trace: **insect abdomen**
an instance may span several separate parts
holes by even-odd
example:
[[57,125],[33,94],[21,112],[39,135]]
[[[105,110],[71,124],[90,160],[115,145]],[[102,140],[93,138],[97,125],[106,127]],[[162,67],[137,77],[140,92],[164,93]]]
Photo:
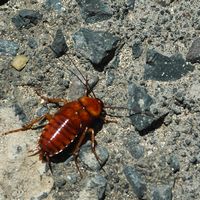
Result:
[[42,159],[46,156],[50,157],[60,152],[70,144],[71,144],[78,135],[78,134],[83,132],[85,128],[88,123],[89,114],[87,112],[79,102],[77,102],[72,106],[69,102],[69,105],[67,104],[57,113],[55,115],[45,127],[39,141],[39,145],[41,150],[41,159]]

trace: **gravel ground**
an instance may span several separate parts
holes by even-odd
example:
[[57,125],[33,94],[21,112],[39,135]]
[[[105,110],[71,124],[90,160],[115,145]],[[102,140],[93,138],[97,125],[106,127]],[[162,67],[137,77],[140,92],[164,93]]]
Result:
[[199,90],[200,86],[200,41],[199,37],[200,23],[200,8],[198,0],[136,0],[97,1],[65,0],[30,0],[24,1],[0,0],[0,126],[1,133],[18,128],[32,119],[47,112],[53,113],[59,108],[53,104],[46,105],[35,91],[50,97],[61,97],[70,100],[75,100],[84,94],[84,86],[73,73],[80,75],[72,62],[76,65],[84,76],[88,78],[91,85],[98,81],[94,89],[95,95],[107,105],[130,108],[128,109],[107,109],[108,117],[118,122],[105,124],[96,135],[97,144],[97,152],[103,164],[102,170],[90,149],[90,141],[83,145],[79,154],[80,166],[83,177],[77,172],[73,158],[69,157],[66,161],[52,163],[53,175],[47,165],[38,160],[38,156],[30,156],[32,151],[37,147],[37,140],[41,133],[41,127],[35,129],[0,137],[0,199],[55,199],[86,200],[91,199],[122,200],[144,199],[161,200],[196,200],[200,199],[200,140],[199,130],[200,110],[199,104],[200,98]]

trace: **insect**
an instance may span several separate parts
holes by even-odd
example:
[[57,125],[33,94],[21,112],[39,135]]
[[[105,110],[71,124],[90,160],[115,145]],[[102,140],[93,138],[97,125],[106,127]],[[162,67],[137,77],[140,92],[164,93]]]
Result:
[[51,170],[51,158],[56,155],[62,152],[66,149],[73,143],[74,147],[71,153],[74,157],[75,162],[78,170],[81,175],[77,162],[77,157],[81,146],[86,138],[86,134],[90,134],[91,144],[91,148],[97,160],[99,161],[98,157],[95,150],[95,127],[99,121],[106,121],[105,117],[106,113],[104,109],[104,103],[100,99],[96,98],[94,93],[90,88],[87,79],[83,77],[80,71],[78,70],[83,78],[85,79],[86,83],[82,83],[86,86],[86,94],[78,99],[73,101],[69,102],[65,99],[59,98],[49,98],[41,95],[37,92],[38,95],[48,103],[63,103],[63,106],[53,115],[48,113],[44,115],[33,120],[21,128],[14,130],[8,131],[2,135],[7,135],[11,133],[28,130],[32,128],[34,124],[43,120],[48,120],[48,124],[44,126],[43,130],[40,136],[38,143],[38,151],[31,155],[39,154],[39,159],[44,162],[48,162]]

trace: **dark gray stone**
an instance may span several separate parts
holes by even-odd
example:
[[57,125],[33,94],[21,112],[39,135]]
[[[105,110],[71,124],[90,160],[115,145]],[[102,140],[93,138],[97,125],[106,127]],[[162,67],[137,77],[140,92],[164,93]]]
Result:
[[114,74],[113,70],[108,70],[107,73],[106,85],[109,86],[111,86],[112,85],[115,78],[115,74]]
[[28,119],[23,109],[19,104],[15,103],[13,106],[15,114],[16,114],[23,123],[26,123]]
[[134,114],[130,113],[130,118],[132,122],[132,123],[138,131],[141,131],[149,127],[153,121],[154,119],[154,117],[143,114],[144,112],[145,111],[150,110],[150,106],[153,104],[153,100],[147,93],[146,89],[140,87],[133,83],[130,83],[128,87],[129,98],[128,101],[128,106],[131,112]]
[[132,54],[134,58],[136,58],[140,57],[143,51],[141,44],[141,42],[137,41],[133,43],[132,50]]
[[76,0],[79,5],[81,9],[81,14],[86,23],[94,23],[100,21],[106,20],[112,17],[112,13],[113,14],[110,7],[109,6],[106,2],[107,1],[97,0],[84,0],[86,1],[80,0]]
[[52,9],[58,12],[58,13],[61,12],[62,12],[63,8],[62,2],[59,0],[46,0],[44,6],[47,10],[48,10]]
[[12,19],[12,21],[15,25],[17,29],[27,28],[27,29],[37,24],[42,18],[42,14],[41,14],[37,11],[25,9],[24,10],[20,10],[18,14],[19,15],[14,16]]
[[37,41],[33,38],[29,38],[28,40],[28,44],[30,48],[35,49],[38,47]]
[[140,145],[138,145],[132,142],[129,142],[128,145],[128,149],[131,154],[133,157],[133,158],[138,159],[144,156],[144,148]]
[[77,50],[79,52],[86,58],[90,60],[90,61],[94,66],[94,67],[100,71],[103,71],[104,66],[110,62],[113,58],[115,54],[116,49],[117,49],[120,38],[115,36],[112,34],[107,32],[97,31],[93,31],[88,29],[82,28],[72,36],[75,43],[75,47]]
[[176,155],[173,155],[169,158],[168,163],[172,169],[173,172],[175,173],[179,171],[180,169],[180,164],[178,159]]
[[131,121],[134,127],[140,132],[147,132],[145,131],[146,129],[148,133],[148,128],[149,130],[155,120],[154,117],[143,114],[134,114],[130,116]]
[[187,74],[189,71],[193,71],[194,70],[194,66],[191,65],[186,62],[183,58],[181,54],[171,55],[173,56],[169,57],[163,55],[152,49],[151,49],[147,51],[147,57],[146,64],[144,67],[145,71],[144,72],[144,78],[145,80],[149,80],[168,81],[173,81],[179,79],[183,76]]
[[55,54],[57,56],[55,57],[60,57],[65,54],[65,53],[68,49],[65,38],[61,29],[58,29],[55,36],[54,40],[51,46],[51,48]]
[[172,200],[172,188],[168,185],[163,185],[161,186],[155,187],[152,192],[152,198],[150,199],[155,200]]
[[10,55],[14,56],[16,55],[19,48],[19,46],[16,42],[12,41],[4,40],[0,39],[0,55]]
[[39,108],[36,113],[38,117],[39,116],[42,116],[50,111],[48,109],[46,106],[43,106]]
[[136,113],[139,112],[147,110],[149,110],[150,107],[154,102],[153,98],[149,95],[148,94],[146,89],[140,86],[138,86],[134,83],[130,83],[128,86],[128,92],[129,96],[128,105],[131,110]]
[[99,171],[105,164],[108,159],[109,155],[109,154],[106,148],[100,146],[96,146],[96,152],[99,158],[99,160],[97,160],[97,159],[92,151],[91,146],[91,142],[89,141],[84,145],[82,146],[79,155],[79,157],[82,163],[90,169],[90,170],[95,171]]
[[129,10],[133,10],[135,6],[135,0],[127,0],[127,6]]
[[61,178],[57,180],[55,184],[55,187],[60,188],[61,188],[66,184],[66,180],[62,178]]
[[[102,176],[97,174],[93,177],[87,179],[85,185],[82,190],[83,191],[82,194],[81,198],[84,199],[90,199],[103,200],[105,198],[105,194],[107,183],[107,179]],[[85,195],[87,196],[84,196]]]
[[126,177],[126,178],[132,187],[134,192],[137,196],[140,199],[144,197],[147,189],[146,187],[146,183],[143,179],[141,175],[137,170],[130,166],[125,166],[123,170]]
[[155,100],[151,97],[148,94],[145,88],[138,86],[134,83],[130,83],[128,87],[129,98],[128,99],[128,107],[130,111],[130,118],[133,125],[140,133],[141,134],[147,134],[149,131],[154,130],[159,127],[160,127],[168,113],[168,111],[166,110],[159,113],[155,115],[150,112],[151,109],[150,109],[153,104],[155,104]]
[[194,40],[187,54],[186,59],[188,61],[192,63],[200,63],[200,38],[198,38]]

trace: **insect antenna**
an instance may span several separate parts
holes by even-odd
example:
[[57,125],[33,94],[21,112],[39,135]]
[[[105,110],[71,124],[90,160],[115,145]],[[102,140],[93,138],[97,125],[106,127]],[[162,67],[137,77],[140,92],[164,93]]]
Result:
[[[134,113],[130,113],[130,114],[126,116],[118,115],[113,115],[108,113],[106,114],[112,117],[131,117],[131,116],[139,114],[143,115],[152,116],[150,117],[154,116],[150,111],[146,110],[147,111],[142,111],[138,109],[139,110],[134,110],[133,109]],[[104,108],[113,109],[122,109],[126,110],[131,111],[129,108],[120,106],[121,107],[115,106],[105,105]]]
[[[105,105],[104,108],[113,109],[119,109],[130,110],[126,107],[121,107],[123,106],[118,107],[120,106],[115,106]],[[125,115],[126,116],[120,115],[115,115],[108,113],[105,114],[111,117],[129,117]]]
[[[96,98],[96,97],[93,91],[88,82],[88,79],[84,77],[84,76],[75,63],[70,57],[68,54],[66,54],[68,58],[73,65],[79,73],[85,82],[85,84],[78,75],[71,70],[67,68],[68,71],[70,72],[79,79],[80,82],[85,86],[86,90],[86,96],[90,96],[89,95],[91,92],[94,98]],[[62,59],[61,61],[64,63],[64,62]]]
[[115,106],[105,105],[104,108],[115,109],[121,109],[130,110],[126,107],[121,107],[123,106],[118,107],[120,106]]

